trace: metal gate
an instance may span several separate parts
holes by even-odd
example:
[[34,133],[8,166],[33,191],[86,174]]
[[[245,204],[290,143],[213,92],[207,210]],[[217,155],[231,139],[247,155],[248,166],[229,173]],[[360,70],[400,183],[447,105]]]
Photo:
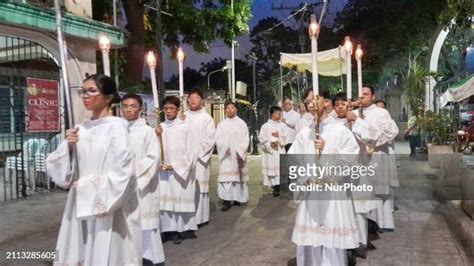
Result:
[[[60,130],[56,132],[28,132],[30,120],[28,116],[27,89],[27,78],[59,80],[59,69],[50,52],[40,45],[34,42],[16,37],[0,36],[0,202],[23,197],[36,193],[40,193],[49,190],[50,184],[46,174],[45,159],[50,152],[56,148],[61,139]],[[59,124],[64,123],[63,119],[59,119]],[[60,116],[64,117],[61,111]]]

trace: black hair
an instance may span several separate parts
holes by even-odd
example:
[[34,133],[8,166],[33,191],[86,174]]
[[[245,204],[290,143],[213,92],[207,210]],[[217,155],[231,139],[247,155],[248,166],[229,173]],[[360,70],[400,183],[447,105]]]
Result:
[[383,103],[385,109],[387,106],[386,102],[380,99],[379,99],[374,102],[375,104],[379,103]]
[[164,105],[168,104],[172,104],[176,106],[178,108],[180,108],[181,102],[179,98],[175,96],[168,96],[164,98],[163,103],[163,108],[164,106]]
[[192,89],[188,94],[188,98],[193,94],[198,94],[196,95],[200,96],[201,99],[205,99],[204,98],[202,91],[198,89]]
[[224,106],[224,109],[226,109],[228,105],[233,105],[237,110],[238,108],[235,102],[231,101],[227,101]]
[[129,94],[125,94],[122,98],[122,102],[127,99],[135,99],[139,104],[141,108],[143,105],[143,101],[142,97],[134,93],[127,93]]
[[335,107],[336,102],[339,101],[347,101],[347,97],[346,93],[342,92],[338,93],[332,98],[333,107],[334,105]]
[[273,112],[274,114],[277,110],[278,111],[282,112],[282,108],[281,108],[278,106],[271,106],[270,111],[270,115],[273,115]]
[[308,97],[309,93],[312,92],[312,89],[306,89],[303,95],[303,99],[302,97],[303,102],[305,102],[307,97]]
[[[319,96],[320,96],[326,99],[330,99],[330,91],[325,88],[319,88]],[[305,101],[309,94],[309,93],[313,91],[312,88],[310,88],[306,90],[303,95],[303,101]]]
[[85,82],[90,80],[94,81],[95,84],[102,94],[106,96],[113,96],[109,106],[111,106],[116,103],[119,103],[121,100],[119,93],[118,95],[118,90],[115,83],[113,79],[103,74],[99,73],[91,75],[90,75],[83,81]]
[[373,86],[364,84],[362,87],[365,87],[370,89],[372,95],[375,95],[375,90]]

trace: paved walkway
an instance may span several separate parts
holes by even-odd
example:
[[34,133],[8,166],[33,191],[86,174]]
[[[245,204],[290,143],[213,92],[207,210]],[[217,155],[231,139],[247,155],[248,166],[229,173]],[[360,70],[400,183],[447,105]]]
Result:
[[[295,247],[291,240],[291,234],[296,212],[296,204],[285,200],[272,197],[269,189],[262,187],[260,176],[260,156],[251,156],[249,165],[251,176],[249,189],[250,201],[246,206],[234,207],[226,212],[221,212],[216,193],[216,181],[217,165],[215,156],[213,160],[211,191],[211,223],[197,231],[198,239],[186,240],[180,246],[169,242],[164,244],[166,260],[166,265],[286,265],[295,255]],[[432,176],[438,173],[427,166],[427,162],[410,162],[405,154],[399,161],[401,182],[401,188],[397,193],[396,205],[399,209],[395,212],[396,228],[395,232],[381,234],[381,239],[372,242],[378,248],[370,252],[367,259],[358,259],[357,265],[473,265],[468,263],[450,232],[444,219],[438,212],[438,204],[434,199],[421,201],[408,200],[411,193],[430,193],[436,181]],[[54,251],[58,228],[65,202],[65,193],[54,192],[43,195],[0,205],[0,265],[5,265],[4,252],[32,250],[39,251]],[[396,146],[397,152],[406,154],[407,145]],[[29,261],[31,265],[41,263]]]

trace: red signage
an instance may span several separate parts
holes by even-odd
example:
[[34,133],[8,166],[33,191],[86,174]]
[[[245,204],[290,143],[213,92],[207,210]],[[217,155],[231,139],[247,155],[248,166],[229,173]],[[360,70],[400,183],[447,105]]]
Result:
[[26,103],[28,116],[29,120],[27,124],[27,132],[56,132],[60,131],[59,98],[59,85],[58,81],[41,79],[27,78],[27,88]]

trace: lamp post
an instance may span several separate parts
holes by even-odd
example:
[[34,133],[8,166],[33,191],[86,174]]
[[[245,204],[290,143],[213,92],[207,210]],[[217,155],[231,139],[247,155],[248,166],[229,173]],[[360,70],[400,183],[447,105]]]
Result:
[[346,86],[347,98],[349,102],[352,98],[352,75],[351,71],[352,71],[351,63],[351,59],[352,51],[353,47],[349,36],[346,36],[344,45],[346,52]]
[[225,66],[217,70],[210,72],[207,77],[207,87],[209,91],[210,88],[210,76],[215,73],[219,72],[223,72],[223,71],[227,70],[227,66]]
[[108,37],[104,35],[101,35],[99,38],[99,46],[102,52],[103,68],[104,73],[105,75],[110,77],[111,76],[110,69],[110,61],[109,57],[110,45],[111,47],[110,41]]
[[361,62],[363,54],[363,52],[360,44],[358,44],[357,47],[355,54],[355,57],[357,61],[357,65],[358,83],[358,97],[360,98],[362,95],[362,66]]
[[[235,101],[236,95],[236,91],[235,84],[236,86],[235,71],[235,41],[236,40],[232,39],[231,50],[231,74],[232,72],[231,79],[231,83],[232,81],[231,88],[231,98],[234,103]],[[232,14],[234,11],[234,0],[231,0],[231,8]]]
[[179,69],[179,94],[181,98],[181,100],[183,100],[184,92],[184,81],[183,74],[184,70],[183,67],[184,63],[185,55],[181,47],[179,47],[177,53],[177,57]]
[[320,28],[315,14],[311,14],[311,22],[308,30],[311,40],[311,46],[312,68],[312,76],[313,94],[314,96],[319,95],[319,90],[318,69],[317,55],[318,51],[317,41],[319,34]]

